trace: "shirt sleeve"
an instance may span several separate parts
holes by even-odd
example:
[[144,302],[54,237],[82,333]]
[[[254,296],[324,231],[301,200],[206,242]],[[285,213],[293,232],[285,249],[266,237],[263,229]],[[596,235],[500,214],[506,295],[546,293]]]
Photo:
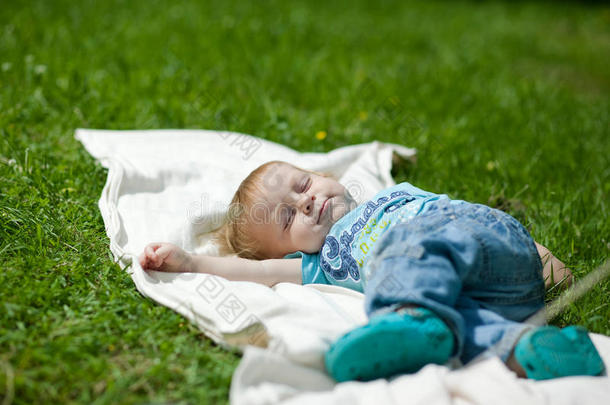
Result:
[[414,196],[423,197],[430,197],[437,196],[438,194],[426,191],[419,188],[407,182],[404,182],[399,184],[395,187],[397,187],[406,191],[410,194]]
[[326,278],[323,271],[319,265],[319,253],[311,254],[305,253],[301,251],[297,251],[289,254],[283,257],[286,258],[302,258],[302,284],[330,284]]

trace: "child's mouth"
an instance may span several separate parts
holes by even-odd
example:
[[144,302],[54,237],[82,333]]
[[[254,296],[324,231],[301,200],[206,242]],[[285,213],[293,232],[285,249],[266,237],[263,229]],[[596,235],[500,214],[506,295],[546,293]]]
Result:
[[317,223],[319,224],[320,222],[320,220],[325,210],[325,206],[326,207],[329,200],[330,199],[326,199],[322,205],[320,209],[320,210]]

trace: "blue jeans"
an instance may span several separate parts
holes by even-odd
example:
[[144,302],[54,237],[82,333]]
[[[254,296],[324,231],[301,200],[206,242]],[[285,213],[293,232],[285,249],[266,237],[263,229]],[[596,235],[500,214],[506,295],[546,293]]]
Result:
[[465,364],[480,353],[493,346],[493,353],[506,360],[518,338],[530,327],[522,322],[544,306],[544,285],[541,260],[533,240],[527,230],[513,217],[501,211],[483,205],[468,203],[450,204],[448,199],[430,202],[427,210],[407,222],[396,225],[387,231],[375,247],[372,258],[364,270],[365,311],[369,318],[408,303],[426,307],[434,312],[447,323],[455,335],[455,355]]

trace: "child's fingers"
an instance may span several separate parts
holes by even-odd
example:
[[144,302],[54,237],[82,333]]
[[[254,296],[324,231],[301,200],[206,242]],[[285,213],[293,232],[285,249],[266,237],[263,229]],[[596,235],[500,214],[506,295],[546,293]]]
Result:
[[162,266],[164,262],[172,252],[174,248],[172,244],[154,242],[156,243],[150,243],[145,247],[143,251],[138,258],[140,264],[143,269],[158,269]]
[[153,249],[152,245],[147,245],[145,248],[144,252],[147,258],[151,258],[154,257],[155,253],[154,249]]
[[146,248],[150,248],[154,252],[158,249],[163,245],[163,243],[155,242],[151,243],[149,243],[146,247]]
[[149,244],[145,249],[145,254],[147,259],[147,263],[149,268],[157,268],[161,265],[162,261],[162,260],[156,253],[154,249],[154,245],[153,244]]
[[142,268],[142,269],[146,270],[154,268],[153,267],[151,261],[144,251],[140,256],[139,258],[139,262]]
[[156,253],[158,249],[165,245],[164,243],[152,243],[151,246]]
[[165,259],[169,256],[173,249],[174,248],[170,245],[161,245],[155,252],[155,254],[164,260]]

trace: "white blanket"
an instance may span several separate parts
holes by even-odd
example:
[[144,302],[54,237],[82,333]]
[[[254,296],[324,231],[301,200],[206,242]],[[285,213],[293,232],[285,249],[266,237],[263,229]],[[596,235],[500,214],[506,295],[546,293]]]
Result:
[[[280,283],[272,288],[249,282],[230,282],[220,277],[201,274],[173,274],[143,271],[135,259],[147,243],[155,241],[171,242],[195,253],[217,254],[216,248],[208,239],[209,233],[218,226],[238,185],[253,169],[270,160],[284,160],[304,168],[332,173],[361,202],[395,183],[390,173],[393,162],[401,158],[415,160],[415,150],[398,145],[375,142],[343,147],[327,153],[300,153],[284,146],[258,138],[236,133],[195,130],[117,131],[78,129],[75,134],[90,154],[110,171],[99,204],[114,257],[130,274],[138,290],[144,295],[178,312],[193,322],[217,344],[240,348],[244,355],[232,379],[230,399],[232,404],[313,403],[380,404],[405,403],[448,404],[603,403],[610,399],[609,377],[574,377],[541,382],[516,379],[496,358],[488,359],[471,367],[451,371],[445,367],[429,365],[416,374],[387,380],[335,384],[324,371],[323,354],[330,343],[348,330],[366,322],[361,293],[335,286]],[[591,334],[606,363],[610,365],[610,337]]]

